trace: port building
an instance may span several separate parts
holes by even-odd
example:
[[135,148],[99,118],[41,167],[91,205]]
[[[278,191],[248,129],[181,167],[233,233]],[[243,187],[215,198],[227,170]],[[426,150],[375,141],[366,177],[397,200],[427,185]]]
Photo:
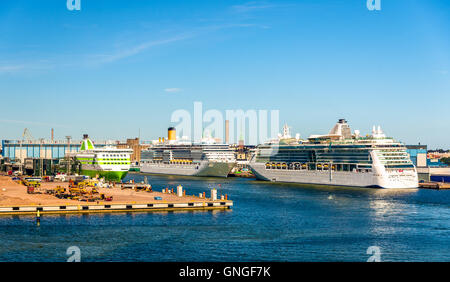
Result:
[[[1,140],[2,152],[2,157],[14,161],[19,161],[23,162],[25,159],[32,158],[55,159],[60,159],[65,157],[66,153],[79,151],[81,146],[82,140],[72,141],[68,142],[67,140],[28,140],[24,141],[18,140]],[[113,142],[109,141],[104,141],[102,142],[95,142],[96,147],[103,147],[109,144],[118,144],[117,140]]]

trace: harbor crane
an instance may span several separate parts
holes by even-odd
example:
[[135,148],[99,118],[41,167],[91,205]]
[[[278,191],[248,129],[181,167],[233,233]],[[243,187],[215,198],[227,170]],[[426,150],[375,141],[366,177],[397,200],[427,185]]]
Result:
[[[33,136],[31,134],[30,130],[27,128],[25,128],[23,132],[21,141],[20,142],[20,164],[19,169],[20,167],[20,172],[23,173],[23,166],[24,158],[23,154],[22,145],[24,142],[26,138],[27,141],[31,141],[33,140]],[[26,157],[26,154],[25,155]]]
[[31,133],[28,128],[25,128],[22,135],[22,139],[23,141],[26,136],[27,141],[32,141],[33,139],[33,135],[32,137]]

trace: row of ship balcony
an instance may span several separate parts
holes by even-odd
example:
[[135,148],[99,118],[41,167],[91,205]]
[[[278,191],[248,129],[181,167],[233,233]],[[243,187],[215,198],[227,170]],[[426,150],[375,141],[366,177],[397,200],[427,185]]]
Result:
[[321,163],[315,163],[311,162],[301,163],[278,163],[270,162],[265,164],[265,169],[288,170],[312,170],[327,171],[331,169],[333,171],[343,171],[364,172],[370,172],[372,166],[369,164],[343,164]]

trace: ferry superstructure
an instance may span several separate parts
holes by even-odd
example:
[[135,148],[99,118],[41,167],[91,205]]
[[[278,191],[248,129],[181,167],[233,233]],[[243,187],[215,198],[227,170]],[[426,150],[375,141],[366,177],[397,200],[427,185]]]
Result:
[[145,173],[193,176],[227,177],[231,170],[235,165],[236,159],[233,151],[228,144],[217,144],[213,138],[204,138],[198,143],[180,140],[176,140],[174,128],[169,128],[169,137],[167,141],[158,142],[147,149],[141,151],[140,172]]
[[406,151],[405,145],[385,136],[380,127],[373,127],[372,135],[361,137],[356,129],[353,134],[345,119],[340,119],[327,135],[312,135],[306,140],[291,137],[287,125],[283,129],[283,134],[279,136],[278,140],[272,140],[257,147],[250,162],[251,169],[258,179],[279,182],[286,182],[343,186],[391,188],[418,188],[418,178],[416,169]]
[[107,180],[114,181],[120,181],[126,176],[130,168],[130,157],[133,151],[132,149],[119,149],[114,146],[107,146],[100,148],[95,148],[94,143],[89,138],[85,134],[80,149],[80,151],[75,154],[75,158],[81,163],[81,174],[90,176],[91,177],[103,177]]

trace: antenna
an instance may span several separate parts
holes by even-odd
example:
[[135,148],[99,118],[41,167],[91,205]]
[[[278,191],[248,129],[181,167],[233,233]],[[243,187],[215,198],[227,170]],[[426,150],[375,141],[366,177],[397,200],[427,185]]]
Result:
[[69,136],[66,136],[67,142],[68,145],[66,154],[68,161],[68,166],[66,171],[67,175],[70,175],[70,169],[71,171],[70,162],[70,150],[71,138],[73,137]]
[[43,158],[46,157],[42,155],[42,144],[44,143],[44,139],[42,138],[39,139],[40,149],[39,153],[40,161],[40,177],[43,177]]

